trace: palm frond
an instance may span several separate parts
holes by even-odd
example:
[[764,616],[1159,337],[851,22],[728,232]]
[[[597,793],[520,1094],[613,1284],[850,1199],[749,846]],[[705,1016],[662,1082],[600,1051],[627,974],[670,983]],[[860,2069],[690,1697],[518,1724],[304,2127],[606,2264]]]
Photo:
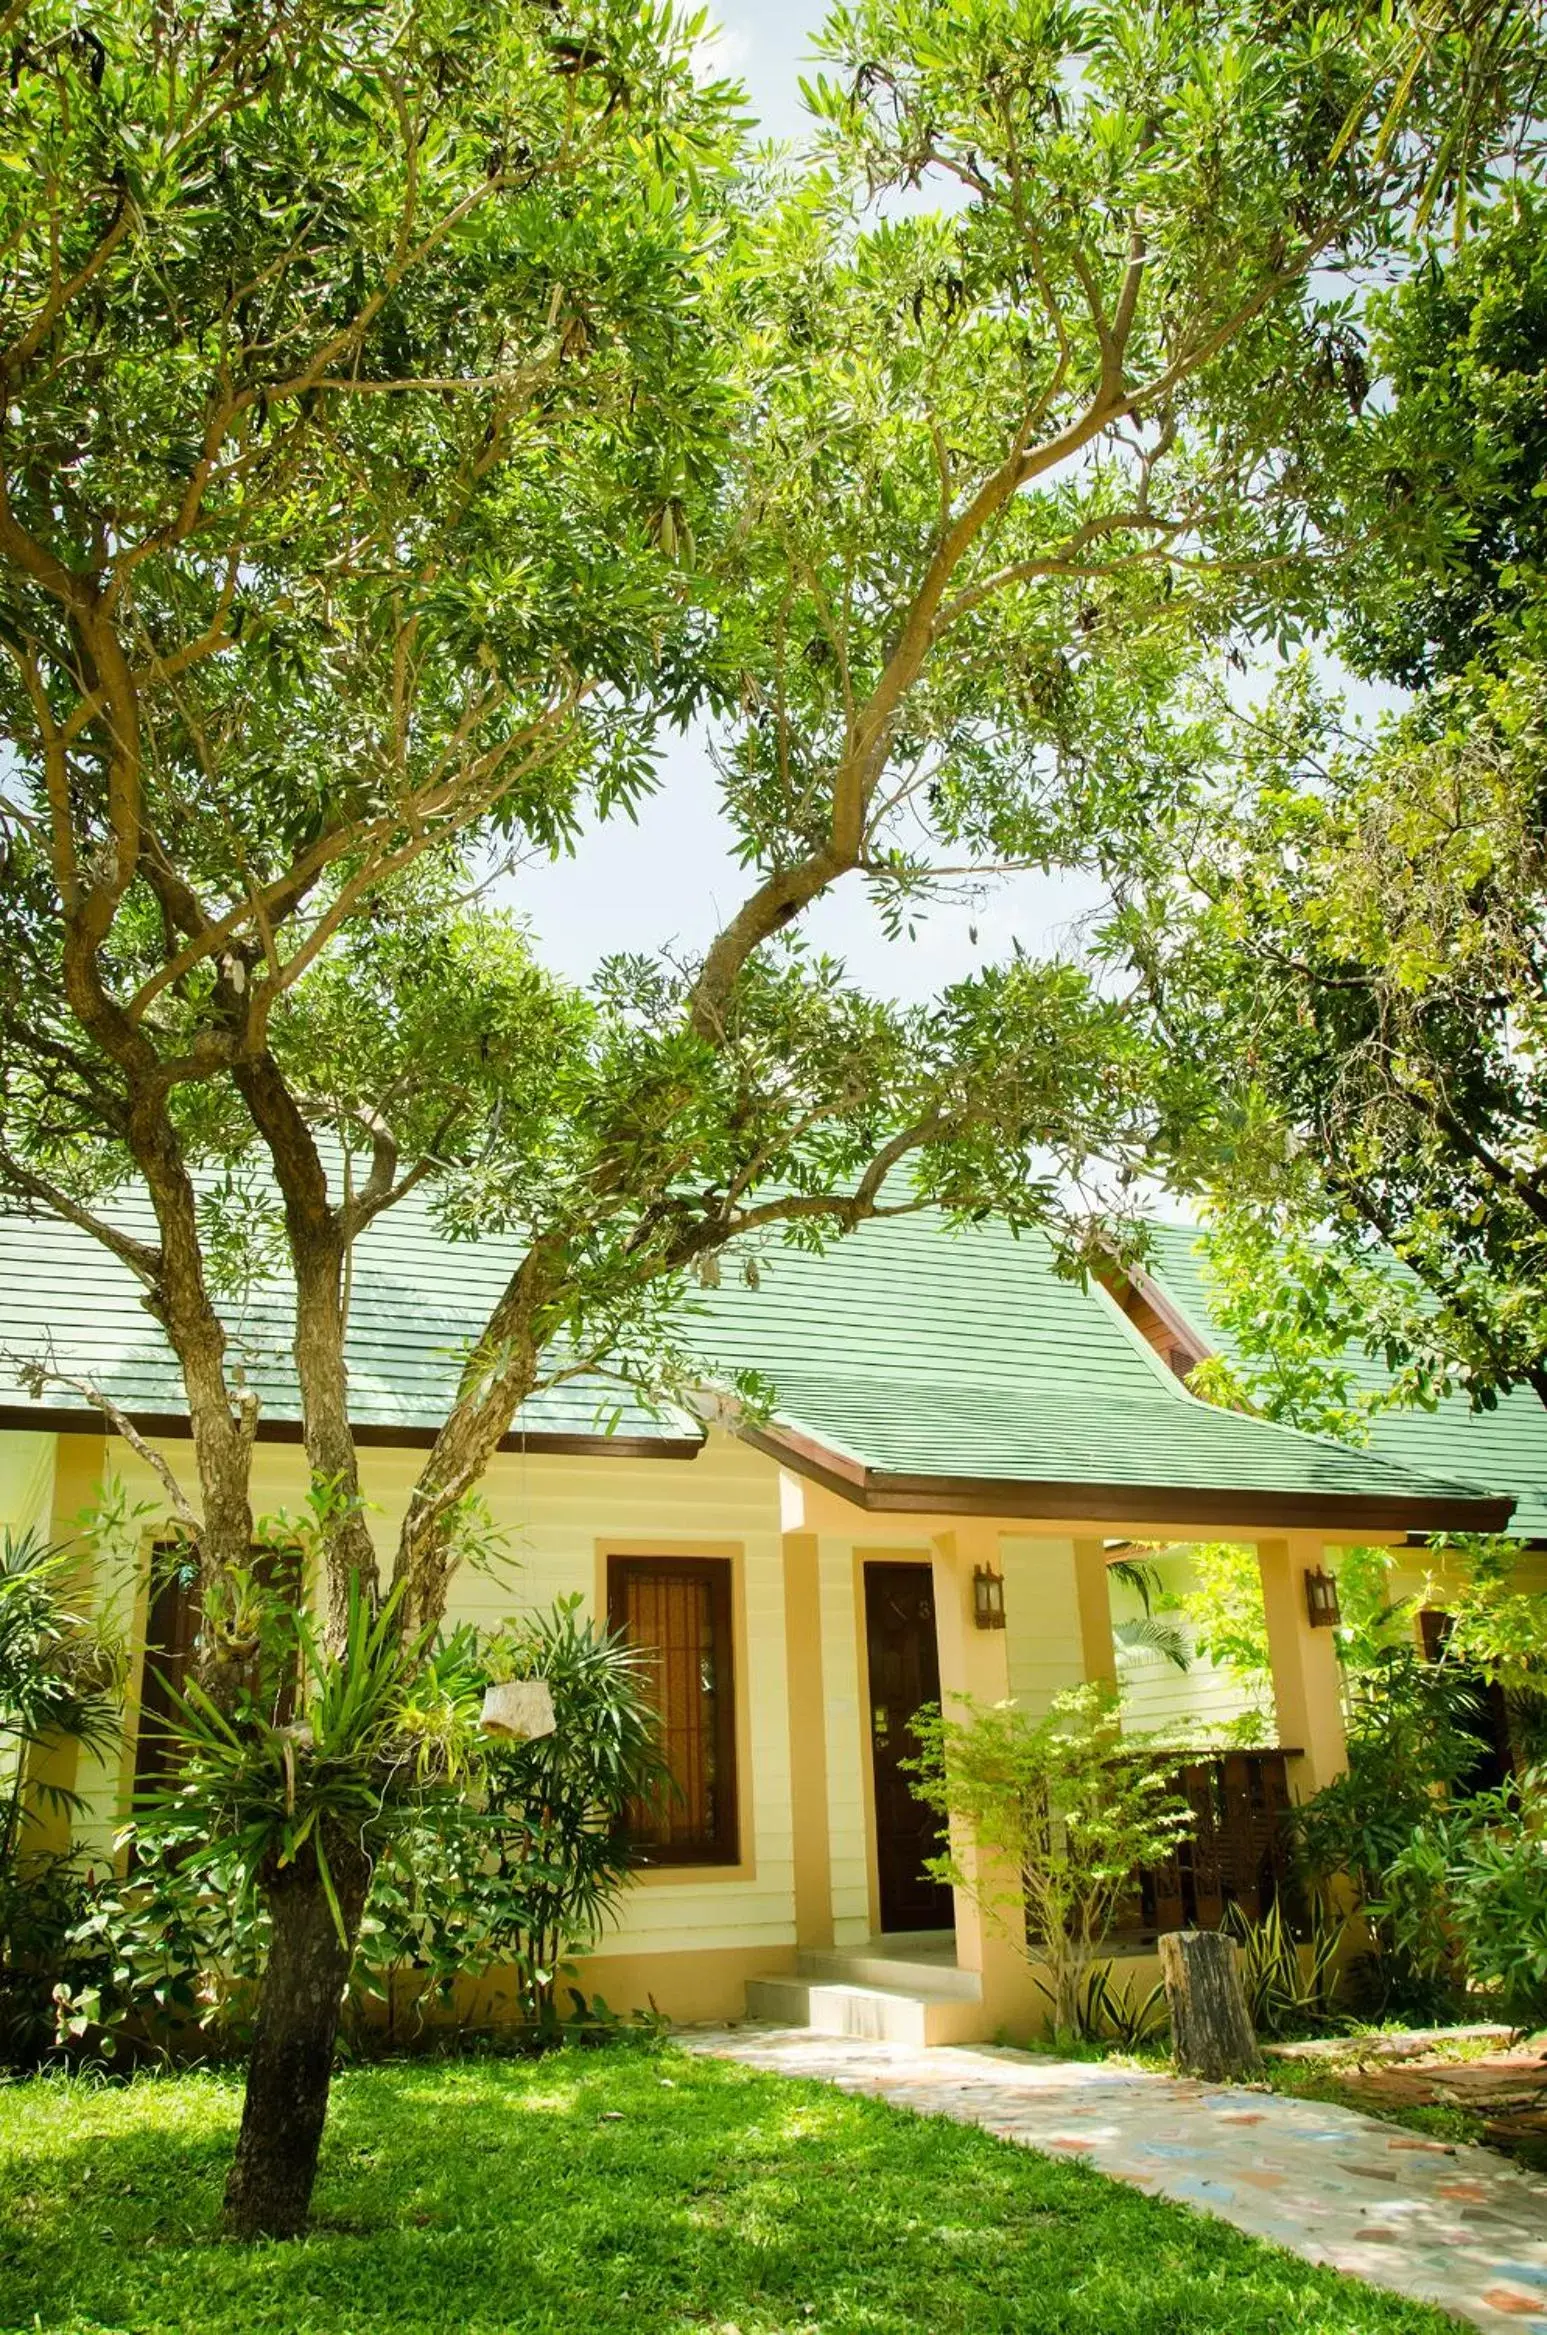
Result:
[[1120,1661],[1136,1662],[1146,1655],[1158,1655],[1172,1667],[1185,1674],[1191,1668],[1191,1653],[1186,1633],[1178,1624],[1148,1614],[1143,1618],[1123,1621],[1113,1625],[1114,1648]]

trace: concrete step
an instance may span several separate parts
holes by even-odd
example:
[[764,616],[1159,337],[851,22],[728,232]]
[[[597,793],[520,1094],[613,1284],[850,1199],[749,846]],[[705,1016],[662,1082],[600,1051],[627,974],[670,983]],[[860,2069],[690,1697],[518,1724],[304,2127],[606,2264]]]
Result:
[[953,1963],[861,1948],[802,1949],[796,1954],[796,1975],[825,1983],[849,1984],[891,1992],[918,1993],[933,1997],[952,1997],[974,2002],[982,2001],[981,1976],[976,1972],[957,1968]]
[[821,2033],[922,2046],[930,2046],[982,2039],[982,2006],[958,1994],[823,1981],[808,1976],[778,1976],[749,1979],[746,1988],[747,2018]]

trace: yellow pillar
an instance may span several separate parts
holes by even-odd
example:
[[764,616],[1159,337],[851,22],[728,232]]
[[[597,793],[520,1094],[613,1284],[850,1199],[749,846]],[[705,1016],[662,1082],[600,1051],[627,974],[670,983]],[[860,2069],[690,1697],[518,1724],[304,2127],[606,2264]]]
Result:
[[1073,1544],[1077,1600],[1085,1682],[1104,1684],[1117,1689],[1117,1667],[1113,1636],[1105,1543],[1099,1540],[1076,1540]]
[[825,1711],[823,1683],[818,1539],[814,1533],[793,1532],[783,1535],[783,1560],[796,1944],[806,1947],[831,1947],[834,1937],[831,1880]]
[[[985,1705],[1010,1699],[1006,1630],[979,1630],[973,1615],[973,1571],[980,1564],[1002,1571],[998,1529],[990,1523],[973,1521],[935,1538],[933,1566],[943,1709],[947,1716],[963,1717],[963,1696]],[[1041,2023],[1042,2012],[1024,1951],[1024,1928],[1011,1907],[998,1907],[991,1918],[967,1889],[954,1891],[957,1965],[980,1974],[984,2033],[991,2036],[1002,2027],[1022,2033]],[[997,1896],[1019,1888],[1019,1875],[995,1874],[981,1862],[975,1844],[953,1833],[952,1848],[966,1875],[992,1888]]]
[[1327,1551],[1319,1536],[1298,1534],[1257,1543],[1280,1744],[1300,1757],[1290,1765],[1291,1782],[1298,1798],[1306,1799],[1346,1770],[1347,1756],[1336,1633],[1332,1628],[1310,1626],[1305,1585],[1306,1572],[1323,1566]]

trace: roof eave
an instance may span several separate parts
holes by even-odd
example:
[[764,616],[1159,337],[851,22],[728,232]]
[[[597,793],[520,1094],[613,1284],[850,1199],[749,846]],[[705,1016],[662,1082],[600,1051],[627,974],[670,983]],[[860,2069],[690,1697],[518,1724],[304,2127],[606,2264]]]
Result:
[[868,1512],[952,1514],[1081,1520],[1117,1525],[1181,1523],[1260,1531],[1273,1529],[1366,1532],[1374,1536],[1505,1531],[1515,1502],[1509,1496],[1429,1494],[1289,1492],[1243,1488],[1189,1489],[1185,1487],[911,1474],[873,1469],[794,1431],[741,1425],[737,1431],[747,1443]]
[[[497,1450],[534,1456],[594,1456],[641,1459],[694,1460],[703,1448],[703,1436],[659,1436],[531,1430],[506,1434]],[[69,1433],[111,1433],[105,1418],[93,1409],[41,1404],[0,1406],[0,1430],[50,1431]],[[353,1424],[350,1432],[359,1448],[427,1450],[434,1446],[439,1432],[435,1427],[378,1422]],[[142,1435],[187,1441],[191,1432],[184,1414],[125,1410],[124,1414]],[[300,1421],[261,1415],[255,1432],[258,1442],[298,1446],[304,1439]]]

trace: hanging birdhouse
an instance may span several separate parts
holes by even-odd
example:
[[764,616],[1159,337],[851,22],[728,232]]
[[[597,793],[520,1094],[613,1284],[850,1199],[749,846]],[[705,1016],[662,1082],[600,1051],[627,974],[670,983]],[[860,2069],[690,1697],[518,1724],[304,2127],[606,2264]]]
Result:
[[485,1689],[480,1724],[483,1733],[504,1741],[529,1741],[553,1733],[556,1723],[550,1686],[544,1678],[493,1682]]

